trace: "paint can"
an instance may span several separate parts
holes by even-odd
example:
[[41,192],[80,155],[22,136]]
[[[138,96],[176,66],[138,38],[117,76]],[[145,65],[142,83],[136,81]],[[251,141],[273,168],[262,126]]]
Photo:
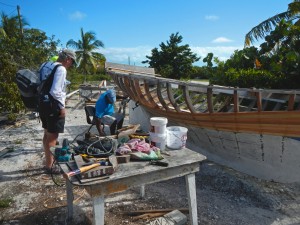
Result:
[[166,144],[168,148],[173,149],[180,149],[185,147],[187,138],[187,133],[188,129],[184,127],[178,126],[171,126],[166,128],[167,132]]
[[166,128],[168,120],[164,117],[151,117],[150,120],[150,138],[151,144],[159,148],[161,149],[159,150],[163,150],[165,149],[166,141]]
[[160,134],[166,134],[166,126],[168,122],[167,118],[163,117],[151,117],[150,119],[150,123],[151,127],[150,128],[150,132]]

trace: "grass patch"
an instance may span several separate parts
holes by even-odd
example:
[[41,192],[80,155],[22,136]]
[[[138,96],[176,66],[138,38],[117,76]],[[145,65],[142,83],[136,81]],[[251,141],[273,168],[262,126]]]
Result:
[[17,139],[16,141],[15,139],[15,144],[22,144],[22,140],[21,139]]
[[0,208],[6,208],[10,206],[10,204],[14,201],[10,198],[6,198],[8,199],[0,199]]

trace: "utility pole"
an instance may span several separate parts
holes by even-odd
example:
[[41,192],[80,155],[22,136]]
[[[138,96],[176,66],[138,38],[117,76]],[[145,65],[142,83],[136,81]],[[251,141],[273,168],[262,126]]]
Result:
[[20,29],[21,36],[23,36],[23,31],[21,18],[20,11],[20,7],[21,6],[17,5],[18,17],[19,21]]

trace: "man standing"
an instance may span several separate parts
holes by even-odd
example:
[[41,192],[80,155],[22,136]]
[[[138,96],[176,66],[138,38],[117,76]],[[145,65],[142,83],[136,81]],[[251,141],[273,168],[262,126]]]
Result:
[[54,72],[50,78],[54,79],[49,86],[49,92],[42,95],[42,99],[40,102],[39,112],[42,123],[42,127],[44,128],[43,145],[44,150],[45,154],[45,168],[46,172],[58,173],[59,170],[51,170],[54,158],[50,151],[50,147],[56,146],[57,139],[59,134],[64,132],[65,117],[66,115],[65,107],[66,91],[66,81],[67,69],[76,64],[76,55],[74,51],[68,49],[64,49],[59,53],[58,58],[56,62],[51,62],[51,61],[43,63],[40,69],[40,75],[41,81],[45,80]]

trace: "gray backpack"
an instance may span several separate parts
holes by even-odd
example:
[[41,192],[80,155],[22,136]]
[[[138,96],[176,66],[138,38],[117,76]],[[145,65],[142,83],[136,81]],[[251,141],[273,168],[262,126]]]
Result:
[[[46,88],[48,91],[51,88],[54,75],[58,66],[62,66],[59,64],[54,67],[51,73],[46,80],[45,80],[41,82],[40,79],[40,73],[37,71],[32,71],[28,69],[24,69],[17,71],[16,76],[16,81],[19,91],[22,100],[25,106],[29,111],[38,112],[39,104],[39,98],[40,92]],[[50,87],[45,87],[48,86]]]

